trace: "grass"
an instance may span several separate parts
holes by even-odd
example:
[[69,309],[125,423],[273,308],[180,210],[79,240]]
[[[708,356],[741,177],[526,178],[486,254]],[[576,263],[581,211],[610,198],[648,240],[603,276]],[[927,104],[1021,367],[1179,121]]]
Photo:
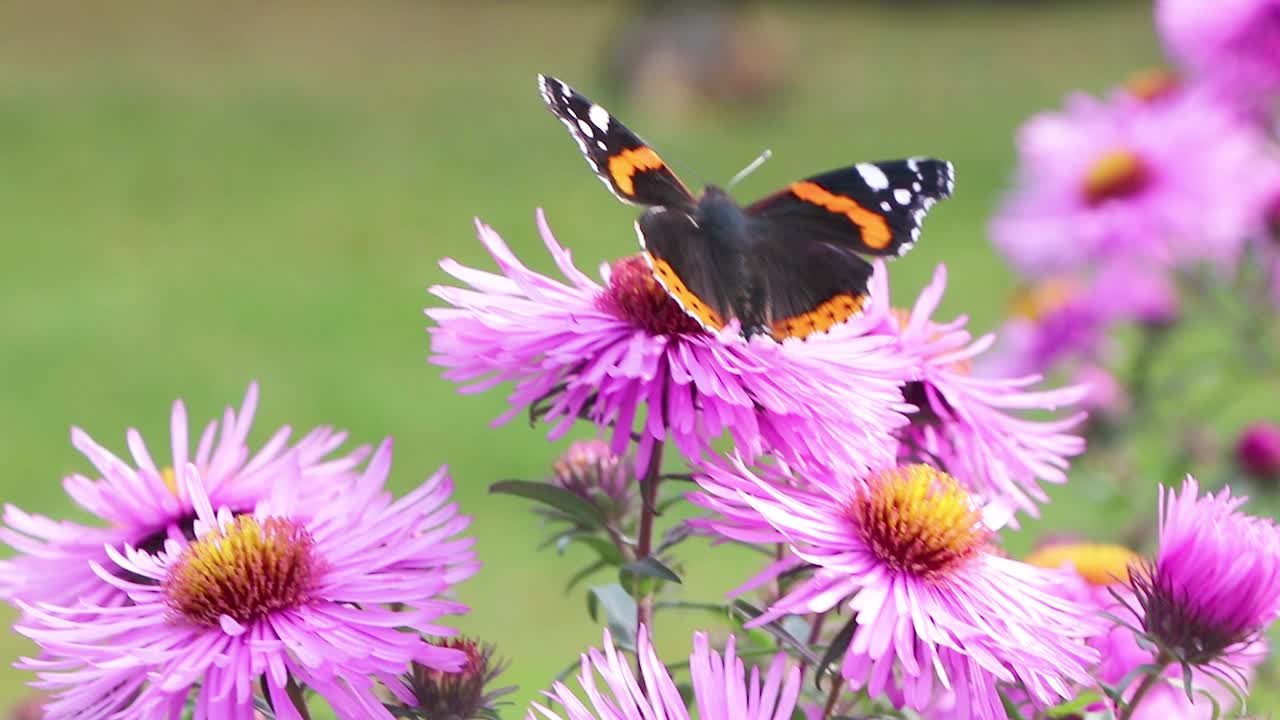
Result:
[[[123,451],[124,428],[137,426],[156,448],[166,443],[168,404],[181,395],[196,419],[212,417],[257,378],[264,389],[256,441],[279,424],[345,426],[362,442],[397,437],[396,486],[402,489],[447,461],[458,482],[458,501],[472,515],[485,570],[461,590],[475,610],[458,625],[501,643],[521,707],[599,633],[584,618],[581,599],[559,591],[578,558],[535,552],[538,526],[518,502],[485,494],[494,479],[540,477],[558,450],[521,422],[490,430],[502,396],[461,397],[426,364],[425,288],[444,279],[435,262],[444,255],[488,266],[472,234],[472,214],[491,222],[534,267],[551,268],[536,242],[532,211],[543,206],[560,238],[586,267],[633,250],[632,211],[605,194],[535,94],[533,74],[552,71],[589,91],[619,10],[604,4],[541,6],[383,2],[353,5],[134,4],[127,10],[92,3],[59,12],[31,0],[0,7],[8,38],[0,47],[0,214],[5,223],[0,281],[0,371],[7,383],[0,409],[0,492],[4,501],[58,517],[70,512],[58,479],[88,466],[68,445],[68,425],[78,424],[110,448]],[[678,164],[723,181],[766,145],[776,158],[744,183],[741,196],[760,195],[791,179],[853,161],[928,153],[956,162],[959,194],[933,211],[921,246],[893,267],[897,286],[917,289],[939,261],[948,263],[952,277],[944,312],[970,314],[979,329],[995,326],[1013,282],[985,240],[985,225],[1012,168],[1012,132],[1029,114],[1056,104],[1069,89],[1102,90],[1132,70],[1159,60],[1146,5],[1135,3],[893,9],[867,3],[787,9],[782,15],[795,43],[797,61],[786,100],[753,117],[710,112],[673,125],[640,108],[604,101]],[[749,560],[716,550],[691,561],[690,594],[713,598],[750,571]],[[1083,503],[1068,500],[1049,526],[1102,525]],[[0,694],[16,698],[23,675],[0,666]],[[0,658],[11,659],[29,648],[13,637],[0,640]],[[688,641],[674,625],[664,632],[675,655]]]

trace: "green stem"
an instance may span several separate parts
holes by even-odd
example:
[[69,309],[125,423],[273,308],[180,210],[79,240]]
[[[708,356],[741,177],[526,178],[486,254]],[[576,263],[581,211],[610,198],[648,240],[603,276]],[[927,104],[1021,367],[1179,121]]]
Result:
[[[641,487],[642,503],[637,542],[636,559],[641,560],[650,556],[652,551],[655,510],[658,487],[662,478],[661,468],[664,443],[660,441],[654,445]],[[644,593],[637,601],[637,622],[636,633],[638,638],[641,627],[647,627],[652,634],[654,597],[651,585],[637,578],[637,588],[644,587]]]
[[1119,715],[1118,720],[1129,720],[1143,698],[1155,685],[1163,680],[1164,672],[1169,667],[1171,660],[1163,653],[1157,658],[1155,670],[1147,675],[1138,687],[1133,696]]
[[822,720],[827,720],[831,717],[836,705],[838,696],[842,689],[844,680],[842,676],[838,675],[832,684],[828,698],[826,702],[822,716]]

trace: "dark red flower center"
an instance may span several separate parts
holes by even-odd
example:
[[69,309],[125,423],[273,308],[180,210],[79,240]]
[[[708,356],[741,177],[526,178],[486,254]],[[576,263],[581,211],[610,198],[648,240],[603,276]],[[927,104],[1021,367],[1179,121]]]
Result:
[[1086,204],[1093,206],[1099,205],[1109,200],[1133,196],[1146,188],[1150,181],[1149,171],[1142,159],[1132,151],[1125,149],[1115,149],[1105,153],[1096,159],[1086,175],[1084,182],[1083,193]]
[[313,537],[301,524],[291,519],[269,518],[261,522],[250,515],[241,515],[219,530],[208,533],[188,546],[170,568],[163,584],[171,608],[184,618],[198,624],[216,626],[224,615],[243,623],[276,611],[297,607],[308,602],[322,569],[322,563],[315,553]]
[[692,334],[704,332],[701,326],[674,301],[656,280],[650,267],[641,254],[618,259],[613,263],[608,287],[597,299],[597,307],[656,335]]
[[969,496],[956,480],[942,471],[927,465],[916,464],[897,467],[877,474],[870,479],[867,488],[859,490],[846,508],[846,512],[873,553],[884,563],[895,570],[926,578],[934,578],[951,572],[981,551],[987,544],[990,532],[982,523],[980,512],[972,506]]

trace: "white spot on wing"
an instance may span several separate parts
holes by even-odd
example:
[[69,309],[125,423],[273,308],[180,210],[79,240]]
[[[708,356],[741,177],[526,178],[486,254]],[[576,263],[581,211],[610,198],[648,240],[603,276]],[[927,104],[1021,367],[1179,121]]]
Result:
[[889,188],[889,182],[887,177],[881,169],[874,165],[869,163],[858,163],[855,168],[863,179],[872,190],[883,190]]
[[579,119],[578,122],[578,126],[581,131],[585,136],[589,138],[593,136],[593,130],[591,126],[587,123]]
[[913,157],[907,160],[906,164],[909,169],[914,172],[919,172],[918,162],[918,158]]
[[602,131],[607,131],[610,120],[610,115],[604,108],[597,104],[593,104],[589,109],[588,114],[590,121],[598,128]]
[[912,193],[907,189],[899,188],[894,191],[894,198],[899,205],[908,205],[911,201],[912,197]]
[[922,191],[922,186],[919,182],[915,182],[912,186],[912,190],[917,193]]
[[607,150],[607,148],[606,144],[602,141],[597,141],[597,147],[601,150]]
[[887,200],[880,202],[880,206],[883,211],[888,212],[892,211],[892,206]]

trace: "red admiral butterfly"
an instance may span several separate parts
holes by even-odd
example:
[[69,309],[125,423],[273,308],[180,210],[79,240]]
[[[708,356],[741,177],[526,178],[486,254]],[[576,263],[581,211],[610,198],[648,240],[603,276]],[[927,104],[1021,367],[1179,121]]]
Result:
[[707,330],[718,331],[732,318],[738,319],[745,335],[766,334],[778,339],[819,333],[860,313],[867,304],[872,265],[859,255],[901,256],[918,240],[923,217],[935,202],[952,194],[955,170],[950,162],[923,158],[859,164],[809,177],[742,209],[724,190],[711,184],[696,199],[653,149],[604,109],[556,78],[539,75],[540,92],[552,112],[566,125],[598,177],[622,202],[649,207],[636,222],[637,234],[656,279],[675,301]]

